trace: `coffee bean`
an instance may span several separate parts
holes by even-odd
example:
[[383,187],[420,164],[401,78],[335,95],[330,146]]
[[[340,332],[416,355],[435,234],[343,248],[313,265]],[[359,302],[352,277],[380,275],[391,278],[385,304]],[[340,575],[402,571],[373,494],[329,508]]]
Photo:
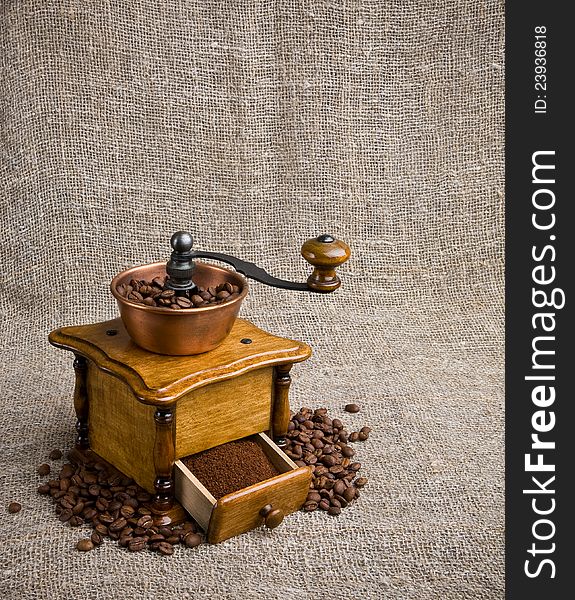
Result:
[[355,485],[358,487],[362,487],[366,485],[368,481],[369,480],[365,477],[360,477],[355,481]]
[[180,544],[180,540],[179,536],[175,534],[171,534],[171,535],[166,537],[164,541],[171,545],[176,545]]
[[165,541],[164,542],[160,542],[158,545],[158,551],[163,555],[168,556],[173,554],[174,550],[173,546],[169,543]]
[[358,441],[359,437],[359,433],[357,432],[352,432],[349,436],[349,442],[353,442],[351,443]]
[[147,541],[145,537],[137,537],[130,540],[128,546],[129,551],[134,552],[138,552],[144,550],[146,546]]
[[312,501],[307,501],[304,505],[304,511],[308,512],[315,511],[318,507],[318,502]]
[[347,502],[351,502],[355,497],[356,493],[356,491],[354,487],[349,487],[344,490],[343,494],[341,494],[345,499]]
[[333,419],[332,423],[332,427],[339,430],[343,428],[343,423],[338,419]]
[[183,538],[183,542],[188,548],[192,548],[196,547],[201,544],[202,540],[200,535],[196,533],[188,532]]
[[310,492],[309,492],[307,497],[307,501],[312,501],[319,502],[321,498],[321,496],[316,492],[312,491]]
[[343,456],[349,458],[353,457],[355,454],[355,450],[349,446],[344,446],[341,450]]
[[182,529],[184,532],[188,532],[197,533],[197,528],[194,522],[190,521],[186,521],[181,525]]
[[349,464],[349,470],[352,471],[357,471],[361,469],[361,463],[357,462],[356,462]]
[[12,514],[19,513],[22,508],[21,504],[17,502],[13,501],[14,502],[10,502],[7,508],[8,512]]
[[332,516],[336,516],[340,514],[341,512],[341,508],[337,506],[330,506],[327,510],[328,514]]
[[71,502],[65,497],[62,497],[59,502],[62,507],[63,508],[72,510],[72,509],[74,506],[75,505]]
[[43,495],[45,495],[49,494],[51,488],[50,487],[47,483],[39,486],[37,492]]
[[147,529],[153,525],[153,518],[149,515],[144,515],[138,520],[137,525],[139,527],[143,529]]
[[83,511],[83,516],[86,520],[91,521],[98,514],[96,510],[92,508],[88,508]]
[[103,537],[97,531],[93,531],[90,538],[95,547],[96,546],[100,545],[103,541]]
[[360,411],[360,406],[354,403],[350,403],[352,404],[347,404],[345,407],[345,411],[351,413],[356,413]]
[[44,463],[44,464],[39,465],[37,469],[37,473],[41,476],[45,476],[49,474],[51,469],[49,465]]
[[[96,509],[102,512],[106,511],[108,509],[109,505],[108,501],[104,498],[100,497],[101,498],[98,498],[95,505]],[[114,510],[113,508],[112,511]]]
[[179,296],[177,297],[176,298],[176,303],[182,308],[190,308],[192,305],[192,301],[186,297],[184,296]]
[[322,510],[326,511],[329,509],[330,505],[329,501],[328,500],[324,498],[318,503],[318,507]]
[[66,509],[61,512],[59,516],[59,520],[62,522],[66,522],[70,520],[73,516],[71,511]]
[[120,517],[117,519],[112,523],[108,526],[109,531],[113,532],[117,532],[121,530],[125,527],[126,527],[127,523],[126,519],[124,517]]
[[369,435],[370,434],[366,433],[360,431],[358,435],[358,440],[361,441],[365,441],[368,439]]
[[94,544],[90,538],[83,538],[85,539],[81,539],[77,542],[76,547],[79,551],[86,552],[91,550],[94,549]]
[[103,512],[105,513],[100,514],[99,519],[101,522],[108,526],[115,520],[113,516],[107,512]]
[[134,507],[127,505],[123,505],[120,509],[120,513],[124,518],[128,519],[132,517],[135,513],[135,511]]
[[64,465],[60,471],[59,476],[60,479],[70,478],[73,475],[75,471],[75,467],[68,463]]
[[343,495],[342,494],[346,488],[345,489],[345,485],[342,480],[338,480],[334,485],[333,489],[335,494],[339,495]]
[[83,476],[83,480],[85,484],[91,485],[92,484],[96,484],[98,480],[98,476],[96,474],[92,473],[85,473]]
[[321,460],[326,467],[330,468],[336,464],[336,458],[330,454],[329,455],[323,456]]
[[103,506],[107,507],[108,511],[114,512],[120,510],[123,505],[122,502],[126,502],[130,499],[129,498],[120,500],[114,500],[108,503],[104,498],[101,498]]

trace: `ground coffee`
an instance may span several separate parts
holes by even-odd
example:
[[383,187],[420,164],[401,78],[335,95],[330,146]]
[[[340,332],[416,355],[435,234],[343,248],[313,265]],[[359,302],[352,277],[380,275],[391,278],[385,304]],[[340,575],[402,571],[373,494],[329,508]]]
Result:
[[252,440],[246,439],[227,443],[182,459],[182,461],[217,500],[225,495],[281,474],[278,470],[273,466],[260,446]]

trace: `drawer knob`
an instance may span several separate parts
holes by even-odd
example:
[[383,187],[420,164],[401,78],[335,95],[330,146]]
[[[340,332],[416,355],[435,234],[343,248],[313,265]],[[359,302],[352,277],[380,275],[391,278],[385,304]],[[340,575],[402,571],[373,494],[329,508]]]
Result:
[[264,519],[264,523],[266,527],[272,529],[280,525],[283,520],[284,516],[283,512],[281,510],[273,508],[269,503],[260,510],[260,514]]

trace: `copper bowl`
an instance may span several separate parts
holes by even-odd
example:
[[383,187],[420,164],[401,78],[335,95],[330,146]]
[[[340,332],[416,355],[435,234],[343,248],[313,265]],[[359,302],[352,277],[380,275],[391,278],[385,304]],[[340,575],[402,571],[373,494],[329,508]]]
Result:
[[121,317],[125,327],[132,340],[141,347],[154,353],[177,356],[198,354],[212,350],[221,344],[230,332],[240,309],[241,304],[248,292],[247,280],[238,273],[227,269],[196,261],[193,279],[198,286],[206,288],[228,282],[241,288],[240,296],[223,304],[190,309],[174,310],[169,308],[153,307],[131,302],[122,297],[115,289],[121,284],[128,284],[131,279],[150,281],[156,277],[164,277],[166,273],[166,262],[156,263],[134,267],[124,271],[115,276],[111,283],[111,291],[117,301]]

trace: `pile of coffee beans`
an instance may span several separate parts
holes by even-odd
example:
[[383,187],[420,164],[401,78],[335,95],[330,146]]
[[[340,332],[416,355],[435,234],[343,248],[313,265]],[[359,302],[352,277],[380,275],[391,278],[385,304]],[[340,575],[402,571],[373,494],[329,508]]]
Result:
[[116,287],[116,291],[125,299],[135,303],[153,307],[158,307],[176,310],[191,309],[229,302],[239,297],[241,290],[239,286],[226,282],[209,288],[198,287],[194,290],[180,295],[165,286],[167,278],[158,277],[150,281],[132,279],[128,284],[121,284]]
[[[152,499],[151,495],[113,467],[102,462],[94,462],[82,465],[64,464],[55,477],[40,485],[37,492],[53,499],[59,520],[73,528],[88,524],[93,528],[90,537],[80,539],[75,547],[80,551],[89,551],[100,545],[106,538],[118,541],[119,545],[134,553],[147,549],[166,555],[174,554],[174,546],[196,547],[203,542],[197,525],[191,518],[180,524],[169,526],[156,525],[151,511],[147,506]],[[304,407],[290,417],[285,452],[299,466],[310,466],[312,471],[312,481],[303,510],[309,512],[321,509],[334,517],[360,496],[360,491],[367,483],[367,477],[357,476],[362,464],[354,460],[355,452],[350,443],[368,440],[371,430],[368,426],[349,433],[339,419],[329,417],[325,408],[312,409]],[[51,472],[50,464],[44,463],[37,467],[37,474],[48,477]],[[9,513],[18,513],[21,509],[19,502],[11,502],[7,508]],[[48,457],[52,460],[58,460],[63,456],[60,450],[53,450]],[[359,407],[353,404],[354,410],[347,412],[359,412]]]
[[371,431],[370,427],[362,427],[359,431],[348,433],[340,419],[328,417],[326,408],[312,409],[304,407],[292,416],[288,427],[287,444],[283,451],[299,466],[310,466],[312,470],[312,482],[303,510],[309,512],[319,509],[326,511],[329,515],[336,516],[353,501],[359,497],[359,489],[365,486],[368,481],[366,477],[357,477],[362,464],[354,460],[355,451],[348,443],[367,440]]
[[[55,511],[60,521],[74,528],[88,523],[93,529],[91,536],[79,540],[76,547],[79,551],[89,551],[99,545],[107,538],[117,540],[121,546],[132,552],[138,552],[147,549],[158,552],[163,555],[170,555],[174,553],[174,546],[179,544],[188,547],[197,547],[202,541],[196,523],[190,519],[176,526],[155,526],[152,513],[146,506],[152,499],[151,495],[117,470],[100,462],[80,466],[67,463],[59,470],[57,478],[51,479],[39,486],[38,491],[41,495],[51,496],[55,503]],[[36,470],[43,475],[48,475],[50,471],[49,465],[43,464]],[[53,452],[50,456],[57,456],[57,452]]]

